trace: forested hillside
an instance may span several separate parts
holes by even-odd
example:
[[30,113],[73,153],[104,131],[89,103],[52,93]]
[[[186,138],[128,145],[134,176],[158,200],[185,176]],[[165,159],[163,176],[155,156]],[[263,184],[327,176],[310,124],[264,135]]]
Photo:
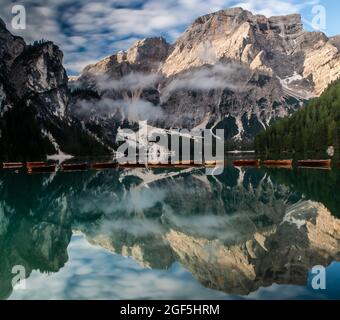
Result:
[[337,80],[319,97],[308,102],[305,107],[296,112],[291,116],[278,121],[272,126],[258,135],[255,140],[255,148],[257,152],[264,153],[270,153],[297,152],[301,153],[312,152],[325,152],[329,146],[333,146],[338,153],[340,150],[340,80]]

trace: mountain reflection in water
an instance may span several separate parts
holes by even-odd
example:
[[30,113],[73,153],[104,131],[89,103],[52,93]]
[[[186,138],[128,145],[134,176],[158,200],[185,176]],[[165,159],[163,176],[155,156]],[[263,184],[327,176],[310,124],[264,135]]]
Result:
[[[328,274],[340,284],[340,269],[335,261],[340,260],[340,194],[335,192],[340,184],[339,171],[267,169],[243,169],[227,168],[222,176],[206,176],[204,170],[195,169],[189,170],[139,169],[61,173],[50,175],[29,175],[0,170],[0,298],[35,298],[72,299],[93,298],[116,299],[169,298],[306,298],[323,297],[340,298],[340,292],[313,292],[309,284],[310,269],[317,265],[330,266]],[[20,264],[26,268],[27,290],[20,292],[12,289],[12,267]]]

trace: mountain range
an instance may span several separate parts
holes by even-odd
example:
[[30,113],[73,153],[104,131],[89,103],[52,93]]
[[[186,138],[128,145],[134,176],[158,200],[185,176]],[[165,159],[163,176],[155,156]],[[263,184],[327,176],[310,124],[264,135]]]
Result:
[[136,128],[137,121],[146,120],[154,127],[170,129],[224,129],[229,148],[251,146],[256,135],[280,118],[293,114],[307,100],[320,95],[340,74],[339,37],[329,38],[321,32],[309,32],[303,29],[301,16],[297,14],[270,18],[252,13],[241,8],[233,8],[199,17],[172,45],[162,38],[149,38],[136,42],[129,50],[119,52],[85,68],[78,77],[70,77],[69,82],[62,63],[63,53],[54,43],[41,41],[28,46],[21,38],[13,36],[6,28],[4,23],[0,22],[0,154],[8,157],[21,156],[40,156],[54,153],[78,155],[110,154],[117,145],[116,139],[119,128]]

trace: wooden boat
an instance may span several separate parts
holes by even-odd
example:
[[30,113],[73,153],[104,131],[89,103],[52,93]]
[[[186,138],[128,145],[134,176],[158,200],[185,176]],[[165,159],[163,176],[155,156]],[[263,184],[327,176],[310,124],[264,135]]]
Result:
[[27,168],[41,167],[47,165],[47,163],[45,162],[27,162],[26,165]]
[[128,168],[145,168],[146,166],[146,164],[142,163],[135,163],[127,162],[125,163],[119,163],[119,167]]
[[293,160],[267,160],[263,162],[266,167],[281,168],[292,168],[293,166]]
[[202,163],[195,163],[195,161],[189,160],[183,160],[181,161],[175,162],[171,165],[176,168],[199,168],[204,167],[204,164]]
[[85,163],[78,163],[80,164],[74,163],[76,164],[62,164],[61,168],[63,172],[80,171],[84,171],[88,169],[88,165]]
[[204,161],[204,166],[207,167],[217,167],[217,166],[221,167],[225,165],[225,162],[221,160],[215,161],[217,160],[210,161],[206,161],[208,160]]
[[110,162],[108,163],[95,163],[91,164],[91,168],[97,170],[114,169],[118,167],[118,163],[114,163]]
[[260,160],[258,159],[256,160],[235,160],[233,161],[233,165],[236,167],[259,167],[260,165]]
[[331,168],[331,160],[329,159],[327,160],[302,160],[298,161],[299,168],[300,167],[307,168],[322,168],[327,169]]
[[57,167],[55,164],[51,165],[46,164],[44,165],[38,166],[28,167],[28,173],[31,174],[37,173],[41,174],[46,173],[52,173],[56,171],[56,167]]
[[19,162],[6,162],[8,163],[3,163],[3,169],[18,169],[23,167],[24,165],[23,163]]
[[149,168],[173,168],[174,166],[173,164],[169,163],[148,163],[147,166]]

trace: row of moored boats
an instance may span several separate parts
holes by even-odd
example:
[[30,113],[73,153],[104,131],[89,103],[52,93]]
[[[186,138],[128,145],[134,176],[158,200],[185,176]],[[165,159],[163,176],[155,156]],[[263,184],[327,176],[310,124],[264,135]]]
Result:
[[[89,163],[67,163],[59,165],[55,163],[43,162],[29,162],[25,163],[21,162],[7,162],[3,163],[3,169],[13,169],[18,170],[23,168],[27,170],[28,173],[50,173],[58,171],[66,172],[75,171],[84,171],[89,169],[102,170],[120,168],[179,168],[202,167],[208,167],[225,166],[227,162],[221,161],[206,161],[203,163],[196,163],[193,161],[178,161],[180,162],[166,164],[158,163],[133,163],[128,162],[124,163],[112,162],[102,162],[87,164]],[[263,165],[267,167],[288,168],[293,168],[294,162],[293,160],[266,160],[262,162],[260,159],[239,159],[233,161],[233,167],[255,167],[257,168]],[[299,160],[297,163],[298,166],[304,168],[317,168],[330,169],[332,166],[332,160],[328,159],[329,160]],[[340,168],[340,163],[338,165]]]

